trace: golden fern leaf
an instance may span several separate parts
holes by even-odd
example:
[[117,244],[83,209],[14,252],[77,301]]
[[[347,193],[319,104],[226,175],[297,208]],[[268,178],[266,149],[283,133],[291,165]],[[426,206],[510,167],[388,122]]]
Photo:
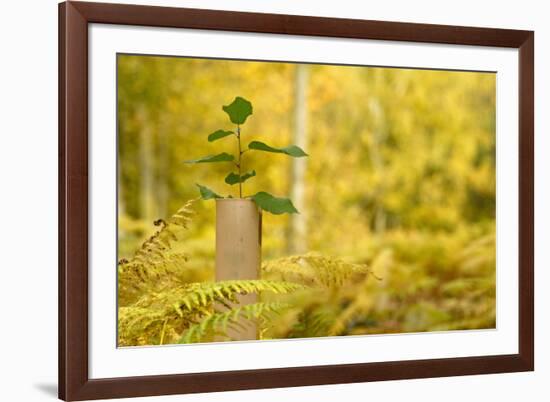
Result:
[[177,343],[195,343],[200,342],[206,338],[212,338],[215,336],[228,340],[227,331],[230,327],[236,330],[242,330],[246,328],[246,322],[254,325],[258,320],[264,323],[270,320],[272,315],[277,315],[283,310],[289,307],[286,303],[256,303],[237,307],[221,312],[216,312],[202,320],[200,323],[192,325],[180,339]]
[[189,200],[173,215],[166,220],[158,219],[153,224],[160,228],[151,236],[143,242],[132,258],[120,260],[118,266],[118,274],[119,304],[128,306],[155,283],[159,288],[163,283],[162,277],[171,281],[178,275],[172,275],[181,271],[188,258],[187,254],[180,252],[172,252],[172,247],[178,240],[178,235],[181,231],[186,229],[191,219],[192,212],[191,207],[195,200]]
[[[119,341],[124,345],[131,344],[141,337],[149,340],[149,344],[158,344],[163,337],[167,341],[175,341],[174,337],[186,330],[189,326],[199,322],[213,313],[215,305],[225,306],[231,308],[231,303],[238,303],[237,296],[246,294],[268,292],[276,294],[286,294],[304,289],[303,285],[292,283],[262,280],[235,280],[231,281],[192,283],[148,293],[142,296],[129,307],[119,307]],[[172,336],[160,336],[168,331]]]
[[180,311],[192,311],[198,307],[208,307],[214,303],[219,302],[225,302],[226,304],[238,302],[237,296],[254,293],[269,292],[276,294],[284,294],[294,292],[305,288],[303,285],[279,281],[259,280],[229,280],[231,281],[207,282],[190,284],[185,287],[186,294],[176,302]]
[[310,253],[305,255],[286,257],[266,262],[262,266],[262,273],[269,277],[281,278],[282,280],[300,283],[312,286],[334,287],[338,287],[355,280],[362,278],[372,272],[365,264],[357,264],[349,263],[339,258],[323,256],[319,254]]

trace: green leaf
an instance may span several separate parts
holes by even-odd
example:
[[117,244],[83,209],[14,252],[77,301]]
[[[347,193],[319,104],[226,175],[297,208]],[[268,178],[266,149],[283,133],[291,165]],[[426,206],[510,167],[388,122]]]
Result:
[[279,198],[265,192],[259,192],[251,197],[256,203],[260,208],[273,214],[277,215],[285,213],[298,213],[297,209],[295,208],[290,199],[286,198]]
[[199,189],[201,197],[204,200],[220,198],[224,198],[210,189],[206,187],[199,184],[195,184]]
[[251,171],[246,173],[240,176],[240,178],[238,174],[232,172],[228,174],[225,180],[226,183],[232,185],[239,183],[243,183],[244,182],[250,178],[256,176],[256,174],[255,169]]
[[191,160],[183,161],[186,163],[201,163],[222,162],[229,162],[234,160],[234,156],[230,154],[224,152],[219,154],[206,156],[195,160]]
[[217,130],[209,135],[208,137],[208,141],[211,142],[212,142],[225,137],[233,134],[233,131]]
[[249,101],[241,97],[236,97],[232,103],[228,105],[223,106],[222,109],[228,114],[230,119],[232,123],[237,124],[244,124],[248,116],[251,115],[253,110],[252,105]]
[[278,148],[272,147],[262,142],[256,141],[252,141],[247,148],[251,149],[275,153],[282,153],[294,157],[301,157],[308,156],[301,148],[295,145],[291,145],[283,148]]

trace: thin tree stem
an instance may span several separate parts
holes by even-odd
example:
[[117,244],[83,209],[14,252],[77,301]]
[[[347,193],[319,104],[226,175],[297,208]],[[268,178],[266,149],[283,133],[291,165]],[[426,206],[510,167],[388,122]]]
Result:
[[163,325],[161,333],[159,345],[163,345],[165,333],[167,323],[168,319],[165,319]]
[[239,185],[239,198],[242,198],[242,189],[241,174],[242,170],[241,163],[242,155],[241,146],[240,127],[238,124],[237,129],[238,149],[238,165]]

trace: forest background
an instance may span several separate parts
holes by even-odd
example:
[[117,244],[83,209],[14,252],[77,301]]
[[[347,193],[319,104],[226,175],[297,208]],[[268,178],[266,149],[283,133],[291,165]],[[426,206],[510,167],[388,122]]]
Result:
[[[184,165],[183,160],[218,152],[221,143],[209,144],[205,137],[217,129],[230,129],[220,107],[239,95],[253,102],[254,111],[243,134],[276,146],[298,143],[312,156],[297,161],[273,155],[247,153],[247,162],[260,174],[246,183],[246,194],[264,190],[279,196],[291,196],[301,213],[293,216],[264,215],[262,258],[267,261],[290,255],[314,252],[369,266],[377,277],[362,290],[369,296],[369,313],[351,322],[346,334],[422,331],[452,329],[490,328],[495,326],[495,75],[491,73],[401,69],[118,55],[119,234],[119,258],[128,258],[154,230],[153,221],[172,215],[185,202],[198,196],[195,183],[204,184],[221,194],[231,194],[235,190],[222,183],[226,167],[216,164],[198,167]],[[214,275],[214,202],[194,202],[195,215],[181,241],[188,256],[189,281],[211,281]],[[232,152],[232,142],[222,144]]]

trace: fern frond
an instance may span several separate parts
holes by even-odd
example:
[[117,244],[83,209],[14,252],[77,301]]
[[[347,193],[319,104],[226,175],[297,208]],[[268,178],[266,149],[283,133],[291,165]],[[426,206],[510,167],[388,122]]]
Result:
[[128,260],[120,260],[119,265],[141,264],[145,266],[163,261],[165,257],[164,255],[166,251],[170,250],[174,242],[178,240],[177,234],[183,229],[187,228],[193,213],[191,207],[195,200],[189,200],[174,214],[167,220],[159,219],[154,222],[155,227],[156,226],[161,228],[143,242],[132,258]]
[[[369,284],[368,279],[364,279],[362,282],[358,282],[350,294],[342,293],[340,296],[347,302],[343,303],[346,306],[335,316],[332,325],[327,330],[327,335],[332,336],[342,335],[346,333],[350,324],[353,324],[355,320],[363,318],[368,316],[373,306],[373,298],[368,288]],[[376,272],[387,272],[388,268],[393,264],[393,255],[391,250],[384,250],[372,261],[372,265]]]
[[237,330],[241,330],[245,329],[247,323],[255,326],[255,321],[260,321],[260,327],[264,323],[271,320],[274,315],[280,314],[281,311],[289,307],[286,303],[255,303],[250,305],[241,306],[221,312],[216,312],[202,320],[200,323],[190,326],[186,332],[180,339],[178,343],[195,343],[200,342],[205,338],[211,338],[215,336],[229,338],[226,334],[229,328]]
[[294,256],[282,258],[266,262],[262,266],[262,271],[266,276],[279,278],[285,281],[295,282],[309,285],[327,287],[338,287],[369,274],[371,271],[365,264],[355,264],[346,262],[339,258],[323,256],[322,255],[310,253],[302,256]]
[[193,283],[165,289],[161,291],[148,293],[142,296],[129,307],[119,307],[119,340],[122,346],[141,344],[140,339],[149,339],[148,344],[158,344],[161,338],[166,339],[164,343],[177,341],[183,332],[191,325],[200,322],[213,314],[215,306],[225,306],[231,308],[231,304],[238,303],[238,296],[246,294],[268,292],[276,294],[286,294],[304,289],[303,285],[282,282],[262,280],[235,280],[229,281]]
[[304,289],[305,286],[298,284],[279,281],[259,280],[232,280],[228,281],[196,283],[185,286],[186,294],[177,302],[176,307],[179,312],[188,311],[192,311],[196,308],[201,307],[207,307],[216,302],[228,302],[237,303],[237,295],[244,295],[253,293],[270,292],[277,294],[285,294]]
[[171,281],[178,276],[173,274],[181,271],[188,259],[188,254],[181,252],[173,252],[172,248],[178,240],[181,231],[186,229],[191,221],[192,212],[191,207],[195,200],[190,200],[185,203],[176,213],[166,220],[159,219],[154,222],[154,226],[161,227],[155,233],[143,242],[132,258],[120,260],[118,266],[118,278],[119,302],[123,305],[128,305],[135,301],[142,293],[143,287],[149,287],[153,284],[161,285],[163,277]]
[[161,309],[152,309],[144,307],[133,307],[119,307],[118,316],[118,334],[119,346],[130,346],[151,344],[150,340],[155,338],[156,334],[159,332],[158,328],[163,322],[167,320],[165,312]]
[[330,304],[326,304],[322,305],[319,305],[314,309],[310,311],[303,311],[297,324],[293,329],[289,335],[289,337],[315,337],[331,335],[330,329],[333,325],[339,311],[338,307]]

